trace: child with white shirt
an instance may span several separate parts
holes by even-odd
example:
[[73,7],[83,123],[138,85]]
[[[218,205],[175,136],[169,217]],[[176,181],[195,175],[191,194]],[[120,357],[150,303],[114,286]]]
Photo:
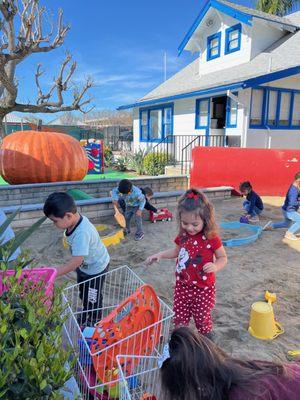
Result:
[[102,290],[106,272],[108,271],[110,259],[107,249],[102,242],[96,229],[88,218],[79,214],[74,200],[70,195],[64,192],[55,192],[48,197],[44,205],[44,213],[54,223],[57,228],[64,229],[64,233],[71,252],[72,257],[64,265],[57,267],[58,276],[63,275],[76,270],[77,276],[77,282],[80,283],[90,280],[88,283],[79,285],[80,292],[79,296],[83,304],[83,311],[79,322],[82,326],[89,318],[92,325],[101,320],[102,298]]

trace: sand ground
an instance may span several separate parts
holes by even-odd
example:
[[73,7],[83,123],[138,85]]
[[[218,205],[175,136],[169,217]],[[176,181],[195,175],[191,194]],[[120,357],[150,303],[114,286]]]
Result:
[[[216,342],[225,350],[235,356],[262,359],[286,359],[287,350],[300,348],[300,242],[289,242],[283,238],[285,230],[278,230],[270,232],[264,232],[256,242],[249,245],[238,247],[227,247],[228,265],[217,276],[217,303],[213,314],[215,326]],[[111,256],[111,268],[125,264],[130,265],[135,272],[147,283],[152,284],[161,298],[172,306],[175,262],[171,260],[165,260],[159,265],[145,266],[144,261],[147,256],[170,247],[177,232],[177,221],[168,222],[160,222],[153,224],[145,220],[144,224],[145,238],[140,242],[135,242],[132,235],[126,238],[117,246],[108,248]],[[256,301],[263,300],[265,289],[277,293],[277,301],[274,306],[276,319],[284,325],[285,333],[274,340],[268,341],[257,340],[249,335],[247,331],[251,304]],[[27,242],[26,247],[30,249],[38,264],[49,265],[59,265],[69,258],[69,252],[63,248],[61,240],[62,232],[49,225],[40,228]],[[240,198],[234,198],[227,200],[214,202],[218,221],[229,221],[238,220],[241,214],[241,206],[242,202]],[[265,210],[260,222],[261,226],[271,219],[275,221],[281,219],[280,206],[283,200],[279,198],[265,198]],[[114,220],[110,219],[95,222],[108,224],[111,230],[117,229]],[[74,281],[76,275],[72,272],[65,279]]]

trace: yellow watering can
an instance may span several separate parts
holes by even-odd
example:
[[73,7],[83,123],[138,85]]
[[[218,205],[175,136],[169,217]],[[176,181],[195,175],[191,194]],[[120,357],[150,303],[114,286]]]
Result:
[[266,291],[265,296],[266,302],[261,301],[253,303],[251,307],[250,321],[248,331],[253,337],[264,340],[271,340],[275,338],[284,332],[284,330],[280,323],[275,320],[273,308],[272,303],[276,301],[276,294]]

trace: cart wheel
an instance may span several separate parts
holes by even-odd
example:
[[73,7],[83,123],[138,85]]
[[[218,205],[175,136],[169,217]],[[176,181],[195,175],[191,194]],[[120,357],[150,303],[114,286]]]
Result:
[[169,221],[171,221],[173,219],[169,217],[168,220]]
[[154,220],[153,219],[153,223],[156,223],[158,221]]

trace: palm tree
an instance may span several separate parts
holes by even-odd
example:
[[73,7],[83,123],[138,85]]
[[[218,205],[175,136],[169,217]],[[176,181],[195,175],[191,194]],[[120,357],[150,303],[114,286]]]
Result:
[[256,8],[261,11],[263,11],[267,13],[274,14],[279,16],[283,16],[285,15],[290,11],[291,11],[296,4],[299,3],[299,0],[258,0]]

